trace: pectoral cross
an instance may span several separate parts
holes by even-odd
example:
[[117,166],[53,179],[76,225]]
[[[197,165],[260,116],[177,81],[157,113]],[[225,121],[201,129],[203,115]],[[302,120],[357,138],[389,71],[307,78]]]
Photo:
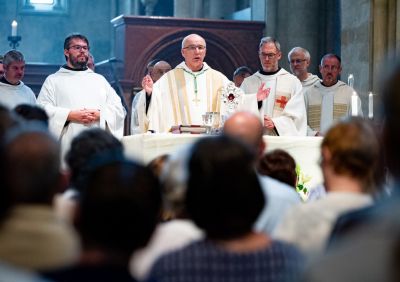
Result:
[[195,92],[195,97],[192,101],[196,103],[196,106],[200,105],[198,104],[200,101],[200,100],[197,95],[197,89]]

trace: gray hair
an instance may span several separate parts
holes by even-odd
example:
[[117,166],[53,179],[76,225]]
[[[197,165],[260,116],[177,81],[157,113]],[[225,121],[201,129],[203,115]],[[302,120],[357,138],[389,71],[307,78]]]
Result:
[[289,51],[288,56],[288,60],[290,63],[290,58],[292,54],[293,53],[298,52],[302,52],[305,56],[308,61],[310,61],[311,57],[309,51],[307,49],[300,47],[295,47]]
[[263,39],[262,37],[259,45],[259,49],[261,49],[264,44],[269,43],[273,43],[278,51],[280,52],[281,51],[280,46],[280,44],[275,38],[271,37],[263,37]]
[[187,36],[183,38],[181,46],[182,50],[185,46],[184,45],[188,38],[195,35],[201,37],[204,41],[206,47],[206,44],[205,39],[201,36],[197,34],[191,34],[187,35]]
[[20,52],[15,50],[11,50],[4,55],[3,62],[4,65],[7,66],[14,62],[25,62],[23,54]]

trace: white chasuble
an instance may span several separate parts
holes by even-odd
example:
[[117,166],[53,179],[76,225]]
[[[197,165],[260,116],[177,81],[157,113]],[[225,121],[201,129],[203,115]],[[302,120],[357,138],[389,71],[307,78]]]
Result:
[[[169,132],[172,126],[183,125],[203,125],[202,116],[205,112],[219,112],[221,116],[226,113],[227,109],[221,98],[221,89],[231,82],[221,73],[210,68],[205,62],[201,71],[193,72],[183,62],[174,69],[165,74],[153,85],[152,100],[148,111],[149,125],[148,129],[157,132]],[[240,96],[239,107],[235,110],[247,110],[255,112],[257,108],[256,95],[249,97],[245,100],[245,95]]]
[[259,112],[260,118],[263,121],[265,115],[271,117],[277,131],[270,131],[267,133],[273,135],[277,133],[281,136],[305,136],[307,132],[307,126],[305,106],[301,83],[296,77],[290,74],[285,69],[280,69],[276,74],[270,75],[264,75],[258,72],[249,77],[245,78],[241,86],[246,95],[258,93],[257,92],[262,83],[265,83],[264,89],[266,89],[269,93],[267,98],[263,100],[262,106]]

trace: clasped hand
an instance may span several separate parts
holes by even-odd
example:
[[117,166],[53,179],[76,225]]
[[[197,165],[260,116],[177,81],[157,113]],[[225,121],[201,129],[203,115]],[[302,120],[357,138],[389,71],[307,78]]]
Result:
[[78,110],[70,111],[70,112],[67,119],[70,121],[85,124],[90,124],[96,122],[100,119],[100,110],[96,109],[84,109],[86,108]]

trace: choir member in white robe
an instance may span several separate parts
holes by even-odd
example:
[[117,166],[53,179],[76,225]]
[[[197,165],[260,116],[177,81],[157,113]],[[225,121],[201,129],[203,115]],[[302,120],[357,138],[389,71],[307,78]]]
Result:
[[[322,76],[322,80],[311,87],[304,93],[308,120],[308,126],[307,135],[314,136],[324,135],[330,127],[341,119],[351,116],[352,112],[351,97],[354,91],[354,89],[337,79],[341,72],[341,62],[339,57],[333,54],[327,54],[321,59],[320,71]],[[362,116],[361,101],[357,96],[357,107],[358,115]]]
[[261,39],[259,47],[259,56],[262,67],[262,69],[244,80],[241,87],[246,94],[253,94],[261,87],[267,94],[267,98],[262,101],[259,114],[261,119],[264,121],[265,133],[270,135],[291,136],[306,136],[307,130],[307,126],[305,106],[301,83],[296,77],[285,70],[279,67],[278,63],[281,58],[280,44],[274,39],[270,37],[265,37]]
[[[152,60],[147,66],[147,75],[143,78],[142,82],[142,86],[143,90],[137,93],[134,98],[132,102],[131,121],[131,134],[136,134],[148,132],[147,131],[149,121],[148,114],[148,109],[151,101],[152,95],[153,83],[157,82],[165,73],[171,70],[170,64],[165,61],[158,61]],[[154,61],[156,63],[151,65]]]
[[0,79],[0,103],[6,107],[10,110],[21,104],[36,104],[36,97],[32,90],[21,81],[24,75],[25,65],[23,54],[15,50],[13,50],[6,53],[3,60],[4,66],[4,75]]
[[300,47],[294,47],[288,54],[288,59],[290,66],[291,72],[300,80],[303,89],[303,93],[310,87],[316,83],[320,80],[318,76],[308,72],[308,67],[310,66],[311,58],[309,51],[307,49]]
[[261,92],[251,96],[239,94],[240,89],[232,95],[224,95],[223,91],[231,82],[234,88],[234,84],[224,75],[208,66],[204,61],[206,53],[206,42],[202,37],[196,34],[191,34],[183,39],[181,53],[185,60],[174,69],[163,76],[153,86],[152,100],[149,109],[149,130],[156,132],[169,132],[172,126],[183,125],[203,125],[202,115],[208,112],[219,112],[220,116],[228,114],[230,110],[227,105],[231,102],[237,104],[235,110],[244,109],[254,112],[257,112],[257,100],[262,98],[266,95]]
[[65,40],[64,47],[64,53],[67,60],[67,64],[60,68],[60,70],[46,78],[38,97],[37,103],[44,108],[49,117],[49,127],[51,131],[56,137],[61,139],[62,151],[63,156],[68,149],[73,138],[82,131],[88,128],[95,127],[99,127],[109,131],[118,138],[123,138],[124,120],[126,113],[120,98],[104,77],[94,72],[86,67],[88,59],[89,44],[87,38],[82,35],[75,34],[70,36]]

